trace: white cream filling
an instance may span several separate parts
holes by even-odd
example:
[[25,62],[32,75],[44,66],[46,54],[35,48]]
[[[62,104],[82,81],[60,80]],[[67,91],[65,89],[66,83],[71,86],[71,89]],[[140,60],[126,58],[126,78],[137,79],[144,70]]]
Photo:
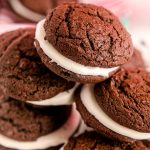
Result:
[[114,71],[118,69],[118,67],[109,68],[105,68],[93,67],[83,65],[71,60],[64,56],[60,53],[47,41],[44,38],[46,35],[43,25],[44,25],[45,19],[41,21],[37,24],[36,30],[35,37],[38,41],[40,45],[40,46],[45,54],[51,59],[51,62],[55,62],[58,65],[65,69],[77,74],[84,75],[98,76],[99,75],[105,77],[109,77],[109,74]]
[[74,92],[78,86],[78,84],[76,84],[73,88],[67,91],[63,92],[62,92],[51,98],[45,100],[37,101],[27,101],[27,102],[35,105],[46,106],[52,106],[65,105],[69,105],[73,103],[73,96]]
[[75,104],[72,109],[71,115],[70,116],[66,123],[60,128],[57,130],[47,135],[41,137],[36,140],[37,141],[24,142],[11,139],[3,135],[0,135],[0,145],[1,145],[8,148],[23,150],[30,150],[45,149],[50,147],[54,147],[59,145],[62,144],[66,143],[69,138],[70,138],[77,128],[80,122],[80,116],[78,112],[76,111]]
[[45,19],[45,16],[35,12],[27,8],[23,5],[22,4],[20,1],[21,0],[8,0],[13,10],[20,15],[30,20],[37,22],[43,19],[44,17]]
[[140,140],[150,139],[150,133],[145,133],[139,132],[135,130],[125,127],[119,124],[113,120],[102,110],[97,102],[95,97],[94,94],[94,85],[91,85],[88,84],[84,85],[81,91],[80,97],[81,95],[81,100],[83,104],[90,114],[91,114],[102,124],[109,129],[119,134],[133,139]]

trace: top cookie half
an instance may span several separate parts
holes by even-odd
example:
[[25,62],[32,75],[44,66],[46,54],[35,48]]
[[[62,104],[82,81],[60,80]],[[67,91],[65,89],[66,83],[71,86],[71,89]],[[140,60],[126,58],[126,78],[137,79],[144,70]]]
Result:
[[73,88],[75,84],[74,82],[70,82],[58,76],[45,67],[40,58],[34,46],[34,42],[35,30],[34,28],[24,28],[22,29],[18,29],[13,31],[7,32],[1,35],[0,36],[0,83],[6,88],[6,92],[8,96],[18,100],[20,100],[38,105],[66,105],[66,101],[68,98],[67,105],[72,101],[72,97],[74,90]]
[[61,5],[49,12],[49,13],[46,19],[41,21],[37,26],[36,31],[36,45],[39,54],[42,60],[48,68],[57,74],[69,80],[80,82],[98,82],[103,80],[107,78],[117,70],[121,65],[126,63],[131,57],[133,53],[133,48],[131,38],[116,16],[109,11],[102,7],[98,7],[93,5],[85,4],[75,4],[65,4]]

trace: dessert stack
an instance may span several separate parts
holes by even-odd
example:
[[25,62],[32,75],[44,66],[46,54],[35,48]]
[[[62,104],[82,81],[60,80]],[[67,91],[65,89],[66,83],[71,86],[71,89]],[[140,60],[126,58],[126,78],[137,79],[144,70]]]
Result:
[[133,46],[130,34],[126,30],[115,15],[104,7],[87,4],[75,3],[65,3],[49,10],[46,17],[38,22],[36,26],[32,28],[26,27],[4,33],[0,35],[0,103],[0,150],[14,149],[15,150],[89,150],[128,150],[150,150],[150,74],[145,66],[145,62],[140,52]]
[[1,50],[0,48],[1,58],[0,74],[1,78],[0,81],[1,85],[0,114],[0,146],[10,149],[25,150],[34,150],[52,148],[59,149],[75,132],[79,126],[80,122],[80,116],[76,109],[74,105],[71,105],[73,100],[73,94],[77,86],[74,82],[68,81],[58,76],[45,67],[40,58],[34,45],[35,28],[25,28],[12,31],[5,33],[0,36]]

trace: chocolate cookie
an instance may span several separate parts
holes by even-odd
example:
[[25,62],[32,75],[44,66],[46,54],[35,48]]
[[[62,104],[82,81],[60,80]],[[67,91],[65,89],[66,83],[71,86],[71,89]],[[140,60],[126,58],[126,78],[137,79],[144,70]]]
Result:
[[34,150],[50,148],[48,149],[52,150],[54,149],[49,147],[54,147],[58,150],[63,143],[73,134],[78,126],[80,119],[78,112],[75,110],[74,106],[65,106],[37,108],[38,107],[31,106],[23,102],[18,101],[14,99],[6,97],[4,93],[2,88],[0,88],[0,145],[1,145],[7,148],[14,149],[25,149],[29,150],[30,149]]
[[[31,21],[33,22],[37,22],[43,19],[46,15],[48,10],[51,9],[55,8],[58,5],[65,2],[70,2],[70,0],[43,0],[45,1],[40,0],[36,0],[36,3],[35,0],[2,0],[3,4],[3,7],[8,10],[12,19],[17,22],[27,22]],[[76,0],[71,0],[71,2],[76,2]]]
[[76,138],[71,138],[66,146],[61,150],[150,150],[150,146],[146,145],[145,143],[141,141],[137,141],[131,144],[120,142],[114,141],[110,139],[108,139],[102,136],[94,131],[90,132],[85,132],[85,133],[81,135]]
[[95,85],[88,85],[90,84],[84,85],[81,89],[81,87],[76,91],[75,98],[77,104],[77,108],[81,114],[85,122],[91,127],[95,129],[103,134],[108,137],[122,141],[129,142],[136,140],[144,140],[150,138],[150,74],[144,70],[140,69],[134,69],[132,70],[126,70],[122,69],[114,75],[109,79],[101,83]]
[[36,29],[36,46],[39,54],[44,64],[52,71],[68,80],[86,83],[90,82],[98,82],[104,80],[112,75],[123,64],[128,62],[131,57],[133,53],[133,48],[130,36],[116,17],[109,11],[102,7],[98,7],[93,5],[83,4],[65,4],[59,6],[55,9],[49,13],[46,19],[39,22]]
[[13,98],[24,101],[33,103],[39,105],[58,105],[71,104],[72,100],[73,93],[76,87],[74,82],[70,82],[56,75],[49,70],[45,66],[42,62],[34,46],[34,36],[35,30],[27,28],[25,29],[20,29],[6,33],[0,36],[0,80],[3,85],[6,89],[7,95]]

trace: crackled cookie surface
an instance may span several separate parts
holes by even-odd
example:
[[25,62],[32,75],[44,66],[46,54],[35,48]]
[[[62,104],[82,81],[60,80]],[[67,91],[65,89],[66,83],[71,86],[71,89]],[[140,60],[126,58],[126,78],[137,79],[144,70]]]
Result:
[[78,112],[76,111],[74,106],[68,106],[46,107],[35,107],[11,98],[7,97],[6,92],[4,88],[0,86],[0,141],[1,149],[16,149],[20,150],[21,149],[32,150],[45,149],[49,148],[49,150],[53,150],[54,147],[58,150],[62,144],[66,142],[66,141],[75,131],[78,126],[80,119]]
[[[6,33],[2,34],[0,37],[0,62],[1,64],[0,69],[1,83],[5,86],[8,96],[24,101],[34,102],[38,105],[60,105],[64,104],[71,103],[75,83],[66,80],[56,75],[49,70],[45,66],[41,61],[40,57],[38,55],[35,47],[34,46],[34,36],[35,30],[27,28],[25,29],[20,29]],[[42,103],[38,103],[38,101],[42,101]]]
[[84,85],[77,90],[75,100],[76,98],[77,107],[83,118],[87,124],[98,131],[106,136],[122,141],[130,142],[136,140],[142,140],[150,138],[150,114],[150,107],[149,103],[150,97],[150,73],[142,69],[134,69],[128,70],[122,69],[119,71],[109,79],[101,83],[94,85]]
[[116,71],[120,65],[125,64],[129,60],[133,53],[133,48],[130,36],[124,28],[119,21],[111,12],[107,10],[102,7],[98,7],[93,5],[81,4],[65,4],[59,6],[49,13],[46,19],[42,21],[37,25],[36,32],[36,46],[40,55],[42,60],[49,69],[53,71],[57,74],[67,79],[82,82],[96,82],[104,80]]
[[145,142],[139,141],[135,142],[131,144],[124,143],[122,142],[114,141],[110,139],[108,139],[102,136],[94,131],[90,132],[85,132],[85,133],[81,135],[76,138],[71,138],[68,143],[65,147],[64,150],[89,150],[87,149],[94,150],[128,150],[126,149],[133,150],[149,150],[150,148],[147,144],[149,143],[148,141],[144,143]]

